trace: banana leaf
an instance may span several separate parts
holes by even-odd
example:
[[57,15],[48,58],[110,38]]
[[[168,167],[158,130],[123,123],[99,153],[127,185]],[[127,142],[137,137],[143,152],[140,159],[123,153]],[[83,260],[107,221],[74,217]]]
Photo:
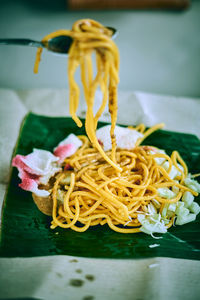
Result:
[[[93,227],[83,233],[79,233],[68,229],[57,228],[53,230],[49,229],[51,218],[41,213],[37,208],[32,199],[31,193],[25,191],[18,187],[19,181],[17,168],[12,168],[11,172],[10,181],[5,198],[2,215],[0,254],[1,257],[28,257],[54,255],[69,255],[96,258],[110,258],[133,259],[153,257],[167,257],[200,260],[200,216],[197,217],[196,221],[180,226],[175,226],[169,229],[167,233],[163,235],[161,239],[155,239],[151,236],[142,233],[132,234],[123,234],[112,231],[107,225]],[[30,113],[25,118],[21,128],[17,144],[15,149],[13,155],[20,154],[25,155],[32,152],[33,148],[45,149],[51,151],[63,139],[70,133],[79,134],[85,134],[84,128],[78,128],[71,118],[53,118],[36,115]],[[187,164],[191,173],[200,173],[200,142],[197,137],[193,135],[161,130],[159,130],[145,140],[144,144],[153,145],[166,150],[168,154],[177,149]],[[151,248],[151,245],[156,243],[160,246]],[[200,198],[195,199],[198,203]],[[98,123],[101,126],[105,123]]]

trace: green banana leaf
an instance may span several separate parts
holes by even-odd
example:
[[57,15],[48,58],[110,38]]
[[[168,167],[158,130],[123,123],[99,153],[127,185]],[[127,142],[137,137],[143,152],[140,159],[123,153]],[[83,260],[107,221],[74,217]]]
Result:
[[[69,255],[86,257],[107,258],[127,258],[132,259],[154,257],[166,257],[192,259],[200,260],[200,216],[198,216],[196,221],[182,226],[175,226],[169,229],[167,233],[163,235],[161,239],[156,239],[143,233],[131,234],[123,234],[112,231],[107,225],[93,227],[83,233],[74,232],[70,229],[66,230],[61,228],[57,228],[52,231],[49,227],[51,218],[41,213],[37,208],[32,199],[31,193],[23,190],[18,187],[19,181],[17,168],[12,168],[10,180],[4,203],[2,217],[0,256],[5,257],[28,257],[54,255]],[[25,155],[32,152],[33,148],[38,148],[52,151],[55,146],[70,133],[79,134],[85,134],[84,128],[78,128],[71,118],[51,118],[32,114],[28,114],[24,120],[14,154],[21,154]],[[144,144],[153,145],[165,149],[169,154],[174,150],[178,150],[189,167],[191,173],[200,173],[200,141],[196,136],[188,134],[159,130],[146,139]],[[149,246],[156,243],[160,246],[152,248]],[[98,125],[102,126],[103,122]]]

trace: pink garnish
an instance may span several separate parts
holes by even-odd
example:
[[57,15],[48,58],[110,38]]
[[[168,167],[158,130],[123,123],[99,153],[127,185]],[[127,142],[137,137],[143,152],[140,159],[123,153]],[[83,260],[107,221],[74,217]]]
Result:
[[19,188],[20,187],[25,190],[28,191],[30,191],[37,195],[41,197],[45,197],[49,195],[49,192],[45,190],[38,189],[38,185],[36,181],[32,179],[26,178],[23,179],[21,184],[19,184]]
[[25,156],[21,155],[17,155],[13,158],[12,162],[12,166],[17,167],[19,172],[18,176],[23,181],[18,185],[23,189],[32,192],[39,196],[44,197],[49,195],[49,191],[38,189],[38,184],[47,184],[50,177],[60,170],[60,168],[57,163],[58,158],[48,151],[35,149],[31,154]]
[[23,182],[19,184],[20,187],[25,190],[30,191],[36,188],[37,186],[37,182],[36,184],[35,180],[28,178],[23,178],[22,181]]
[[35,174],[33,174],[33,170],[26,165],[22,160],[26,160],[26,156],[20,155],[15,155],[17,156],[13,158],[12,162],[12,166],[14,166],[18,168],[19,172],[19,177],[22,181],[19,185],[22,189],[26,190],[31,191],[37,187],[40,177],[39,175]]
[[73,134],[71,134],[61,142],[58,145],[54,150],[54,155],[60,158],[59,161],[59,163],[62,163],[66,157],[69,157],[75,153],[82,144],[82,142],[78,137]]
[[65,145],[61,145],[56,148],[55,147],[54,154],[55,156],[59,157],[59,161],[60,163],[64,161],[65,158],[70,156],[74,154],[76,151],[76,147],[72,144],[67,144]]
[[[115,127],[114,136],[115,134],[117,148],[126,149],[130,150],[134,148],[137,140],[143,137],[143,134],[135,130],[129,128],[125,128],[117,125]],[[102,145],[104,150],[107,151],[111,150],[112,146],[112,143],[110,135],[111,125],[107,125],[105,126],[100,128],[96,130],[96,136],[98,140],[100,145]]]
[[[64,161],[65,158],[70,156],[74,154],[82,144],[81,140],[73,134],[71,134],[61,142],[58,145],[54,150],[54,155],[50,152],[45,150],[35,149],[34,148],[33,152],[25,156],[21,155],[17,155],[13,158],[12,162],[12,166],[17,167],[19,172],[18,176],[23,181],[18,185],[23,189],[32,192],[39,196],[44,197],[48,196],[49,192],[45,190],[39,189],[38,186],[40,184],[46,185],[51,177],[61,170],[60,164]],[[72,168],[66,165],[65,170]]]
[[27,166],[24,162],[24,159],[25,161],[28,155],[26,156],[21,155],[17,155],[13,158],[12,162],[12,166],[14,166],[21,170],[25,171],[31,174],[33,172],[31,168]]
[[19,173],[18,175],[21,180],[22,178],[22,182],[24,179],[28,179],[33,180],[38,183],[41,176],[34,174],[29,173],[23,169],[19,168],[18,167]]

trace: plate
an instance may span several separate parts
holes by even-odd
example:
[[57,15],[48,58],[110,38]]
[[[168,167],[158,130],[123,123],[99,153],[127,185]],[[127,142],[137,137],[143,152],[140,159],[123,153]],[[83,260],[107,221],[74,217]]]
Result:
[[[150,236],[143,233],[131,234],[123,234],[112,231],[107,225],[93,227],[83,233],[79,233],[68,229],[57,228],[53,230],[49,229],[51,219],[38,210],[32,199],[31,193],[23,190],[18,187],[20,181],[17,175],[18,173],[17,168],[12,168],[11,172],[10,181],[4,202],[2,217],[1,238],[0,253],[1,257],[29,257],[55,255],[69,255],[82,257],[99,258],[113,258],[130,259],[154,257],[163,257],[182,258],[200,260],[200,216],[198,216],[196,221],[182,226],[171,227],[166,234],[162,235],[162,238],[157,240]],[[54,118],[41,116],[30,113],[26,117],[22,125],[16,147],[14,151],[13,155],[20,154],[25,155],[32,152],[33,148],[45,149],[50,151],[63,139],[70,133],[79,134],[85,134],[84,128],[78,128],[71,118]],[[178,150],[181,155],[189,167],[191,173],[200,173],[200,141],[196,136],[188,134],[159,130],[146,139],[144,143],[162,148],[169,154],[174,150]],[[159,247],[152,248],[148,246],[159,243]],[[101,126],[106,123],[98,123]],[[200,197],[196,200],[200,201]]]

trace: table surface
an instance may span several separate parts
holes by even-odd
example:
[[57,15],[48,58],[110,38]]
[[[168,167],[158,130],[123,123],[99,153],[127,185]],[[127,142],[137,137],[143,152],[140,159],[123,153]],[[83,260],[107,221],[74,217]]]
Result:
[[[62,0],[53,3],[53,1],[13,1],[9,0],[0,5],[0,38],[30,38],[38,40],[50,32],[63,28],[70,28],[75,20],[82,18],[93,18],[108,26],[112,26],[118,29],[119,33],[116,42],[119,48],[121,60],[120,71],[120,82],[119,89],[124,90],[134,90],[179,96],[196,97],[200,96],[199,78],[200,74],[200,62],[199,58],[200,42],[199,30],[200,26],[200,1],[192,1],[192,5],[188,10],[180,12],[168,11],[93,11],[73,12],[61,7]],[[18,89],[51,87],[56,88],[67,88],[66,66],[67,62],[66,57],[55,55],[44,51],[38,75],[33,74],[33,67],[36,49],[16,46],[0,46],[0,87]]]

